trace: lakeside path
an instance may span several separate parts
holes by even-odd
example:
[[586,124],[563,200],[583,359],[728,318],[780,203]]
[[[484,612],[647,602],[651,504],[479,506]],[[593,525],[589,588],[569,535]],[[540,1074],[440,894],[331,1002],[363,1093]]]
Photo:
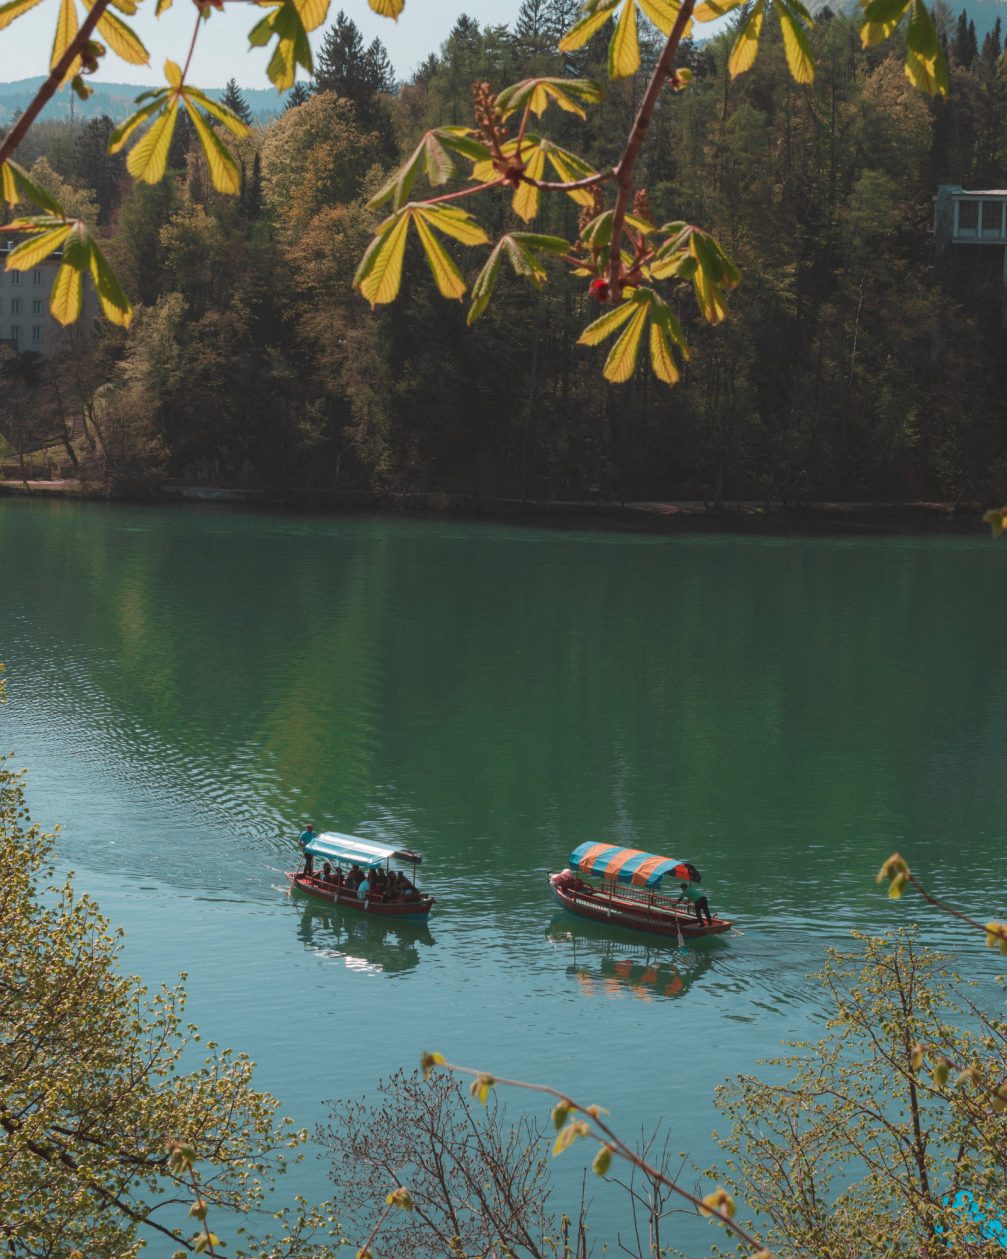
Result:
[[149,496],[112,495],[74,480],[0,481],[0,496],[150,503],[212,503],[318,514],[392,513],[420,517],[449,517],[507,522],[542,527],[658,533],[697,532],[860,534],[948,532],[980,535],[987,531],[980,504],[920,501],[902,503],[729,501],[719,507],[701,500],[612,502],[595,499],[551,502],[442,493],[403,493],[356,491],[265,490],[165,483]]

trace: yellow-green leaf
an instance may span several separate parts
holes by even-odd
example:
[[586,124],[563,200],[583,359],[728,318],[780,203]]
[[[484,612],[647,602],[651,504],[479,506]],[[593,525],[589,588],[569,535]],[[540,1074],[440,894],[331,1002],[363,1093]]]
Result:
[[163,108],[167,99],[168,93],[163,92],[158,94],[156,99],[149,102],[134,114],[125,120],[110,132],[107,149],[108,153],[113,154],[121,150],[132,134],[152,116]]
[[26,270],[31,268],[61,246],[73,229],[73,224],[69,223],[63,226],[52,228],[37,235],[19,245],[7,255],[6,270]]
[[417,231],[431,270],[440,293],[446,298],[460,300],[466,290],[466,285],[456,265],[422,216],[416,214],[415,219]]
[[131,150],[127,159],[127,169],[134,178],[149,183],[157,183],[164,177],[168,155],[177,117],[178,97],[173,97],[164,111],[153,122],[148,130]]
[[397,295],[401,284],[402,267],[406,241],[411,215],[403,212],[395,218],[387,229],[374,240],[363,257],[353,283],[372,307],[393,301]]
[[578,344],[590,346],[598,345],[630,318],[638,304],[628,300],[620,306],[608,312],[593,322],[584,329],[578,339]]
[[635,369],[643,331],[650,311],[645,303],[635,304],[635,313],[611,349],[603,370],[604,377],[614,383],[623,383],[631,377]]
[[[573,182],[597,174],[588,164],[575,155],[548,141],[542,141],[542,148],[559,179],[565,182]],[[577,203],[589,207],[595,203],[592,191],[588,188],[570,190],[567,195]]]
[[552,1148],[552,1156],[558,1156],[571,1146],[580,1134],[582,1125],[575,1121],[570,1121],[560,1130]]
[[0,31],[18,18],[38,5],[42,0],[10,0],[0,6]]
[[[523,182],[516,188],[512,203],[513,212],[526,222],[530,222],[537,216],[540,202],[540,189]],[[541,179],[544,173],[545,155],[540,145],[535,147],[527,159],[524,173],[533,179]]]
[[754,63],[757,55],[765,14],[766,0],[760,0],[749,15],[737,37],[728,61],[728,68],[732,78],[748,71]]
[[240,190],[240,175],[235,161],[220,138],[206,122],[187,96],[183,96],[187,111],[192,121],[206,158],[214,188],[221,193],[236,195]]
[[930,14],[922,0],[912,0],[909,23],[906,32],[906,46],[904,66],[906,75],[915,86],[930,95],[939,95],[946,97],[948,93],[948,75],[946,58]]
[[103,312],[110,322],[127,328],[132,320],[133,308],[113,271],[96,243],[92,240],[90,244],[90,255],[89,264],[91,273]]
[[873,46],[889,38],[903,19],[908,9],[910,0],[870,0],[862,6],[864,20],[861,30],[861,40],[864,47]]
[[[602,26],[608,21],[617,5],[619,0],[612,0],[612,2],[578,20],[575,24],[562,38],[559,42],[559,50],[565,52],[574,51],[585,45]],[[632,0],[626,1],[632,4]]]
[[613,79],[630,77],[636,73],[640,64],[636,8],[635,0],[625,0],[622,11],[609,46],[609,76]]
[[64,325],[75,322],[79,317],[82,307],[82,286],[83,270],[88,262],[88,250],[79,242],[74,242],[64,248],[62,263],[58,270],[50,295],[50,312],[57,321]]
[[780,21],[786,57],[792,78],[798,83],[809,84],[814,80],[815,68],[806,31],[782,0],[777,0],[776,9]]
[[[666,36],[670,34],[680,11],[680,4],[675,0],[637,0],[641,10],[648,19]],[[684,33],[688,35],[688,24]]]
[[746,0],[704,0],[704,2],[696,7],[693,13],[694,20],[701,23],[705,23],[716,19],[742,6]]
[[397,20],[404,8],[404,0],[368,0],[369,7],[376,13],[381,16]]
[[48,211],[57,218],[65,218],[64,210],[48,192],[32,181],[22,167],[9,158],[0,168],[3,198],[8,204],[30,203]]
[[[61,0],[53,42],[50,61],[50,69],[54,69],[77,35],[78,23],[75,0]],[[77,72],[81,63],[79,57],[75,57],[65,76],[63,81]]]
[[665,332],[656,321],[652,321],[649,332],[651,365],[655,375],[661,380],[670,385],[677,383],[680,377],[680,372],[674,358],[670,342]]
[[416,209],[416,214],[424,219],[439,231],[468,246],[488,243],[489,239],[484,229],[470,214],[457,207],[445,205],[437,206],[421,206]]
[[[122,59],[131,64],[144,65],[149,64],[149,55],[141,40],[127,24],[106,9],[98,23],[98,31],[104,35],[113,51]],[[91,7],[89,0],[85,0],[87,7]]]
[[251,128],[227,107],[207,96],[200,90],[187,87],[184,94],[204,111],[220,122],[233,134],[239,137],[247,136]]
[[293,0],[302,22],[306,31],[313,31],[325,21],[329,7],[329,0]]
[[183,74],[180,66],[172,60],[169,59],[164,62],[164,73],[167,80],[170,85],[175,88],[181,88],[183,81]]

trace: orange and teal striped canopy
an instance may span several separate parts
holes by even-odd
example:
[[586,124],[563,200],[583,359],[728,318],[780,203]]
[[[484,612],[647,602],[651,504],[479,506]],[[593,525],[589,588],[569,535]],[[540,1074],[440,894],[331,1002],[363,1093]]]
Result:
[[578,846],[570,855],[570,866],[584,873],[623,883],[654,888],[660,886],[663,875],[670,874],[682,881],[700,882],[699,872],[689,863],[630,848],[616,846],[606,843],[588,843]]

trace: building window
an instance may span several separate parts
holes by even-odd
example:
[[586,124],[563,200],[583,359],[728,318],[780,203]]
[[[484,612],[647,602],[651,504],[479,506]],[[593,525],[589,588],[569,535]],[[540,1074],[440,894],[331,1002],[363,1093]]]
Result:
[[979,214],[979,203],[972,201],[961,201],[957,203],[958,215],[958,234],[975,234],[978,228]]
[[33,271],[33,286],[37,287],[41,285],[42,281],[42,271],[37,269]]
[[11,339],[17,346],[20,342],[21,336],[21,329],[19,325],[12,325],[11,330]]
[[39,345],[42,341],[42,327],[36,324],[32,329],[32,342]]
[[981,222],[983,236],[991,235],[1000,236],[1003,231],[1003,203],[999,201],[982,201]]
[[42,299],[33,299],[33,314],[42,314]]
[[20,315],[22,303],[20,298],[12,298],[10,306],[10,313],[13,315]]
[[20,285],[21,281],[21,272],[15,270],[10,273],[11,284],[14,286]]

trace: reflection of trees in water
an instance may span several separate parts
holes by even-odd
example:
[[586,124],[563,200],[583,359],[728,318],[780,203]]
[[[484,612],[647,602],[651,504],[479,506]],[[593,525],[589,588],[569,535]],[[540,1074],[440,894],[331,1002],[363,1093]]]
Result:
[[312,900],[294,890],[291,896],[299,911],[298,936],[306,948],[319,954],[341,960],[347,968],[392,973],[406,972],[415,968],[421,960],[421,946],[434,946],[435,940],[427,925],[421,922],[390,922]]
[[604,934],[596,934],[589,925],[573,924],[566,915],[553,919],[546,937],[571,957],[565,972],[574,979],[584,994],[591,997],[616,997],[625,994],[647,1001],[663,997],[683,997],[695,981],[712,966],[717,953],[726,946],[716,939],[703,940],[698,946],[678,948],[625,937],[627,933],[609,930]]

